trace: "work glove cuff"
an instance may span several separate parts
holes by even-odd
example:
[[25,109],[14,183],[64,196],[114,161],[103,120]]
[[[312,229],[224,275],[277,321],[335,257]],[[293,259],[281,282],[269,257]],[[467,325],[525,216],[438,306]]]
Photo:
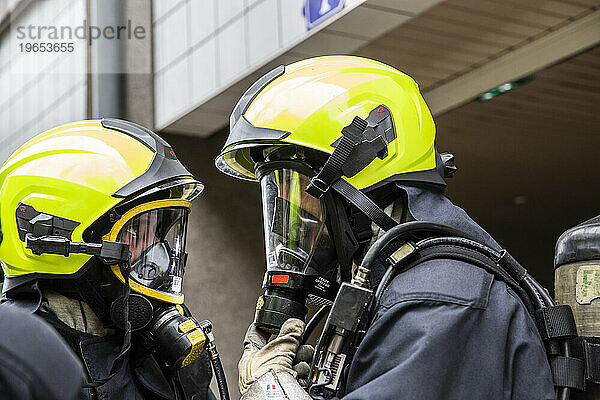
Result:
[[241,400],[261,400],[273,398],[278,399],[312,400],[308,394],[298,383],[294,374],[289,372],[277,372],[270,370],[257,379],[246,391],[241,398]]

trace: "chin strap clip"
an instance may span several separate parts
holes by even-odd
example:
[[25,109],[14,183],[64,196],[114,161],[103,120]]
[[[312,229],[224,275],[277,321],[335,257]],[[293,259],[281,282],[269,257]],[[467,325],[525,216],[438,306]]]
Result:
[[384,159],[388,154],[387,144],[396,138],[390,112],[385,105],[379,105],[370,112],[366,120],[356,116],[350,124],[342,129],[342,136],[332,144],[335,149],[319,173],[312,180],[306,190],[312,197],[320,198],[334,182],[343,176],[350,177],[355,175],[377,158]]
[[62,255],[67,257],[71,254],[85,254],[97,256],[106,264],[115,264],[125,262],[129,260],[131,255],[129,249],[129,245],[123,243],[104,240],[100,243],[94,243],[72,242],[67,238],[60,236],[53,236],[49,235],[36,237],[29,233],[25,237],[25,247],[31,250],[34,255],[51,254]]
[[396,137],[393,127],[390,111],[383,105],[379,105],[370,112],[368,118],[364,120],[357,116],[353,119],[352,123],[342,129],[342,136],[331,145],[335,147],[333,153],[328,158],[320,172],[313,178],[306,188],[306,192],[316,198],[320,198],[331,188],[355,206],[378,226],[387,231],[396,225],[396,222],[368,197],[342,177],[352,177],[361,171],[377,158],[383,159],[388,156],[388,144]]

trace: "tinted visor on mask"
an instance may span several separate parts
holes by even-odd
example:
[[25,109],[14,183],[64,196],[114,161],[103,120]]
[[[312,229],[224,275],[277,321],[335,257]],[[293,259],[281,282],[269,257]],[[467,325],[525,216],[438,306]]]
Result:
[[261,185],[267,266],[267,270],[288,270],[300,272],[304,272],[308,266],[319,270],[324,260],[320,260],[319,253],[332,246],[331,241],[325,225],[325,209],[320,200],[311,196],[305,192],[306,187],[310,181],[310,177],[291,169],[277,169],[262,176],[260,181]]
[[185,249],[186,241],[187,221],[189,209],[185,208],[159,208],[143,212],[131,218],[122,228],[117,236],[117,240],[123,243],[129,244],[131,253],[131,270],[129,279],[145,287],[172,295],[180,295],[182,291],[182,281],[185,269],[186,255]]

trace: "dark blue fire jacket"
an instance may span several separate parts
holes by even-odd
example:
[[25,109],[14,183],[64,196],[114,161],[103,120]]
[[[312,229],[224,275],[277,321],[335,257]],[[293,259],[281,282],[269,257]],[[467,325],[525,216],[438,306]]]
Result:
[[[536,399],[555,399],[552,377],[542,342],[532,319],[516,294],[503,283],[482,269],[462,262],[450,260],[433,260],[423,263],[395,277],[385,291],[372,323],[350,366],[344,399],[414,399],[418,400],[441,399],[529,400]],[[492,247],[499,249],[498,244],[460,208],[454,205],[443,195],[416,188],[401,186],[407,193],[410,213],[417,220],[441,223],[460,229]]]
[[66,342],[42,319],[16,307],[1,305],[0,310],[0,399],[13,400],[73,400],[77,398],[81,386],[84,382],[85,378],[83,367],[80,361],[68,346]]

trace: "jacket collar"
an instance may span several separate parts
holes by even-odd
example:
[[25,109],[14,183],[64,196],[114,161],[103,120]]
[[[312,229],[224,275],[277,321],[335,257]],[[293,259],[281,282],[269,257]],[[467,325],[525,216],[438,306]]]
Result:
[[416,220],[432,222],[443,224],[453,227],[471,235],[483,243],[497,250],[501,249],[500,245],[485,230],[469,217],[467,213],[461,208],[455,205],[440,192],[436,192],[429,190],[397,183],[398,187],[407,193],[408,201],[408,207],[411,214]]

